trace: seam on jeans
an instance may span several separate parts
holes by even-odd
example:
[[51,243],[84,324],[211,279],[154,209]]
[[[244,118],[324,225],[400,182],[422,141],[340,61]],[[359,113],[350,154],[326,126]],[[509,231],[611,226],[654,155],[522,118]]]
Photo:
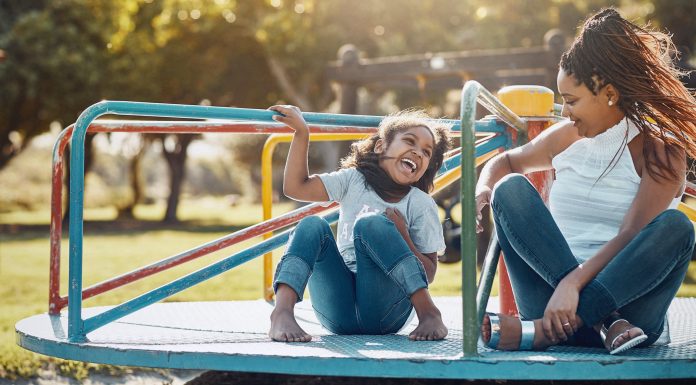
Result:
[[643,296],[654,289],[658,285],[659,285],[670,272],[673,271],[676,266],[677,262],[679,262],[681,258],[673,258],[670,260],[674,263],[669,264],[666,268],[661,271],[660,274],[655,275],[655,279],[651,281],[648,285],[644,285],[642,290],[622,303],[621,304],[617,303],[618,309],[626,305]]
[[367,243],[363,238],[359,236],[355,236],[353,240],[358,240],[370,255],[370,257],[386,274],[390,274],[408,255],[413,255],[413,251],[408,251],[396,258],[399,262],[395,264],[389,269],[384,265],[382,260],[376,256],[378,255],[370,245],[368,241]]
[[382,325],[384,321],[389,315],[392,310],[398,305],[405,300],[411,301],[407,298],[402,298],[401,300],[391,306],[390,310],[387,313],[380,321],[380,330],[382,333],[386,333],[386,331],[391,329],[397,322],[402,321],[403,317],[408,313],[412,312],[412,306],[410,306],[404,311],[396,317],[394,321],[391,322],[388,326],[384,327]]
[[[409,293],[406,287],[400,281],[396,279],[392,276],[392,272],[399,266],[409,261],[408,260],[407,258],[403,258],[403,259],[399,261],[391,271],[387,273],[387,276],[398,285],[403,292],[408,296],[409,296],[416,292]],[[423,280],[425,281],[425,288],[428,288],[427,278]],[[420,273],[423,274],[422,273],[419,269],[419,273]],[[413,257],[417,259],[414,255]],[[420,277],[423,278],[422,276]]]
[[[288,258],[293,258],[293,259],[301,261],[307,268],[309,272],[302,285],[305,289],[307,287],[308,281],[310,277],[313,273],[313,270],[306,261],[302,258],[296,255],[292,254],[287,254],[283,257],[286,259],[286,263]],[[300,293],[297,295],[301,297]]]
[[[553,274],[550,273],[550,269],[543,259],[539,258],[531,249],[523,239],[517,236],[516,232],[512,230],[511,226],[505,217],[504,210],[500,210],[499,205],[495,201],[491,202],[491,206],[495,206],[494,209],[498,218],[499,218],[501,223],[505,228],[505,232],[508,238],[513,238],[524,250],[527,255],[533,258],[536,263],[544,270],[546,277],[542,276],[542,278],[546,281],[547,277],[554,276],[554,281],[560,282],[560,278],[556,278]],[[555,284],[547,281],[551,286],[556,287],[557,283]],[[534,270],[536,269],[529,266]]]
[[338,327],[337,323],[332,320],[323,313],[313,306],[312,305],[313,310],[318,314],[322,316],[321,317],[317,317],[322,325],[323,326],[327,329],[330,329],[324,325],[324,322],[327,322],[331,327],[330,331],[334,332],[337,334],[346,334],[344,329],[340,327]]

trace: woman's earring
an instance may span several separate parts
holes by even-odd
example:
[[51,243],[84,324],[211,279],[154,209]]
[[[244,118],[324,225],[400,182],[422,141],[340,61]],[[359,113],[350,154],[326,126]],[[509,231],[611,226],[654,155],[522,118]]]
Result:
[[613,106],[614,102],[611,100],[609,100],[608,103],[609,106]]

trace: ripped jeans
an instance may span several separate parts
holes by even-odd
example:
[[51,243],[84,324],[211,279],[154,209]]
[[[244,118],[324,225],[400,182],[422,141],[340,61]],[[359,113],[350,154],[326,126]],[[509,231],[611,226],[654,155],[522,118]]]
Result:
[[[599,336],[591,326],[600,322],[612,312],[617,311],[631,323],[643,329],[649,338],[639,346],[646,346],[655,342],[663,331],[665,315],[685,276],[694,246],[694,228],[687,216],[679,211],[670,209],[660,214],[640,231],[580,292],[577,313],[585,325],[566,342],[575,345],[602,346]],[[543,317],[545,308],[555,288],[562,279],[579,265],[549,211],[536,190],[523,175],[512,174],[499,181],[494,190],[491,206],[493,210],[496,230],[510,278],[512,287],[521,317],[525,319],[538,319]]]
[[397,332],[409,321],[412,311],[410,297],[415,291],[427,287],[427,281],[423,265],[412,252],[392,221],[382,214],[373,214],[357,219],[354,228],[354,240],[357,268],[355,273],[348,268],[339,252],[329,224],[322,218],[315,216],[306,217],[300,221],[291,235],[286,252],[277,266],[273,286],[275,291],[280,283],[286,284],[298,294],[298,302],[302,300],[305,288],[308,283],[313,309],[323,327],[336,334],[388,334]]

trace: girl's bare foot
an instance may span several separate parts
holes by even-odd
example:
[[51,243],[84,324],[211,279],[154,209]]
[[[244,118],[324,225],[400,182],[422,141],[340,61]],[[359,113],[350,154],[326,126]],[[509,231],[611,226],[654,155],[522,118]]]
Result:
[[313,338],[300,327],[295,318],[292,310],[281,309],[275,308],[271,315],[271,327],[268,334],[271,339],[282,342],[308,342]]
[[424,341],[442,340],[447,336],[448,330],[442,321],[440,312],[435,308],[436,312],[428,314],[418,314],[419,324],[409,335],[409,340]]
[[[499,314],[500,324],[500,330],[492,331],[499,333],[500,337],[496,350],[518,350],[520,345],[522,330],[521,324],[519,318],[502,314]],[[534,320],[535,329],[533,347],[534,350],[542,350],[550,346],[556,344],[547,339],[543,332],[541,320]],[[491,338],[491,324],[489,315],[485,314],[483,319],[481,329],[481,336],[483,341],[487,346]]]
[[271,326],[268,334],[271,339],[282,342],[308,342],[313,338],[301,328],[294,317],[294,307],[297,302],[298,297],[294,290],[286,284],[280,283],[276,291],[276,303],[270,317],[271,321]]
[[448,335],[448,330],[442,321],[441,313],[432,300],[427,289],[423,288],[413,293],[410,299],[416,311],[417,316],[419,320],[419,325],[409,335],[409,340],[420,341],[428,341],[444,339]]

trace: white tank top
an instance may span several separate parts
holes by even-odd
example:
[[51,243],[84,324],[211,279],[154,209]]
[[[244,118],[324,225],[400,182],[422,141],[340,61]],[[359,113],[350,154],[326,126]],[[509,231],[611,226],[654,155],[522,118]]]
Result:
[[[593,256],[605,243],[616,236],[626,214],[637,193],[641,178],[636,172],[630,151],[626,145],[640,133],[635,124],[625,119],[594,138],[583,138],[573,143],[565,150],[553,158],[552,163],[556,176],[551,188],[549,199],[550,211],[576,258],[582,262]],[[681,200],[676,197],[669,206],[674,209]]]

